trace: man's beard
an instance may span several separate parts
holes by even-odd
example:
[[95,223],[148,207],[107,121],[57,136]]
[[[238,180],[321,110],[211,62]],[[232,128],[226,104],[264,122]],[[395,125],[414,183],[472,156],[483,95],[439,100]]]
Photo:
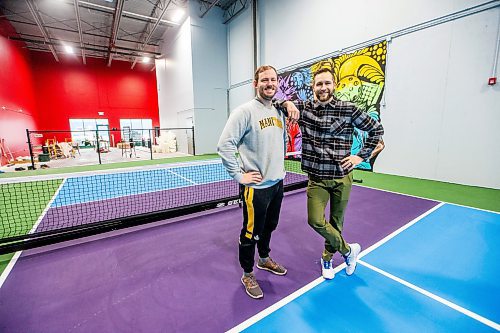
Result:
[[332,91],[330,91],[328,90],[326,95],[325,95],[322,97],[320,97],[320,93],[319,92],[315,92],[315,96],[318,101],[322,102],[326,102],[330,100],[331,99],[333,95]]
[[269,101],[272,100],[275,95],[277,91],[277,90],[275,87],[271,96],[266,94],[265,91],[265,90],[270,87],[263,87],[259,90],[259,94],[261,98]]

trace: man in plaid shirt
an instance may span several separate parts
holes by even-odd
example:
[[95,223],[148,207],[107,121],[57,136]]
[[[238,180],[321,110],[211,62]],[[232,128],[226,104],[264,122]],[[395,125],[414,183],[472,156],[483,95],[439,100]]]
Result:
[[[309,178],[307,194],[308,223],[317,232],[325,238],[325,248],[321,257],[322,274],[325,279],[332,279],[334,275],[332,257],[335,252],[339,251],[345,259],[347,265],[346,270],[347,275],[352,275],[356,267],[357,258],[362,248],[357,243],[347,244],[342,235],[345,210],[349,199],[353,180],[352,171],[356,165],[369,158],[384,132],[382,125],[377,121],[351,103],[337,100],[333,95],[335,85],[332,72],[326,68],[322,68],[313,74],[313,83],[314,101],[299,101],[293,102],[287,101],[281,104],[290,112],[294,111],[298,108],[301,115],[299,121],[302,133],[302,170],[308,174]],[[352,139],[355,127],[368,133],[364,146],[356,155],[351,155]],[[329,200],[331,201],[330,208],[330,220],[326,221],[324,211]]]

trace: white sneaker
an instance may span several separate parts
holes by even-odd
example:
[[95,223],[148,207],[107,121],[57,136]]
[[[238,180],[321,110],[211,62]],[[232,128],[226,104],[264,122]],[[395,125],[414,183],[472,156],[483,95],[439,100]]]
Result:
[[321,258],[322,274],[323,278],[326,279],[333,279],[335,275],[333,267],[333,260],[325,261]]
[[360,244],[354,243],[353,244],[349,244],[350,250],[349,256],[345,257],[344,257],[347,265],[346,270],[346,274],[351,276],[354,272],[356,267],[357,261],[358,256],[361,250]]

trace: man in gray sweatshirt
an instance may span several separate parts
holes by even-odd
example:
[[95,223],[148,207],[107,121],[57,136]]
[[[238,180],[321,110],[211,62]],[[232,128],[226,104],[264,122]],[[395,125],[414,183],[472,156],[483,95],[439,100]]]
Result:
[[[272,100],[277,91],[278,83],[276,69],[271,66],[261,66],[255,71],[253,85],[256,90],[256,98],[236,108],[230,115],[218,143],[218,152],[224,165],[231,177],[239,183],[243,196],[243,226],[239,239],[239,261],[244,272],[241,280],[248,295],[254,299],[263,298],[263,293],[253,273],[255,250],[256,244],[260,258],[256,267],[278,275],[285,275],[288,270],[269,257],[271,233],[277,228],[283,194],[283,179],[285,175],[284,158],[286,151],[286,136],[285,116],[272,105]],[[298,120],[298,111],[290,114],[292,121]]]

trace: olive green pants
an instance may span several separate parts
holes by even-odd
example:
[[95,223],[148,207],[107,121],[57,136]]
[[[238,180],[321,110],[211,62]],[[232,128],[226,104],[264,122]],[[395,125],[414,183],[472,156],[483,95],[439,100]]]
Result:
[[[309,225],[318,233],[325,238],[325,249],[323,253],[323,260],[330,260],[333,254],[338,251],[343,255],[347,254],[350,250],[348,245],[342,236],[344,216],[350,195],[353,179],[352,172],[350,174],[340,179],[324,180],[314,178],[310,176],[307,189],[307,198],[308,220]],[[328,222],[325,217],[325,207],[330,200],[330,218]]]

